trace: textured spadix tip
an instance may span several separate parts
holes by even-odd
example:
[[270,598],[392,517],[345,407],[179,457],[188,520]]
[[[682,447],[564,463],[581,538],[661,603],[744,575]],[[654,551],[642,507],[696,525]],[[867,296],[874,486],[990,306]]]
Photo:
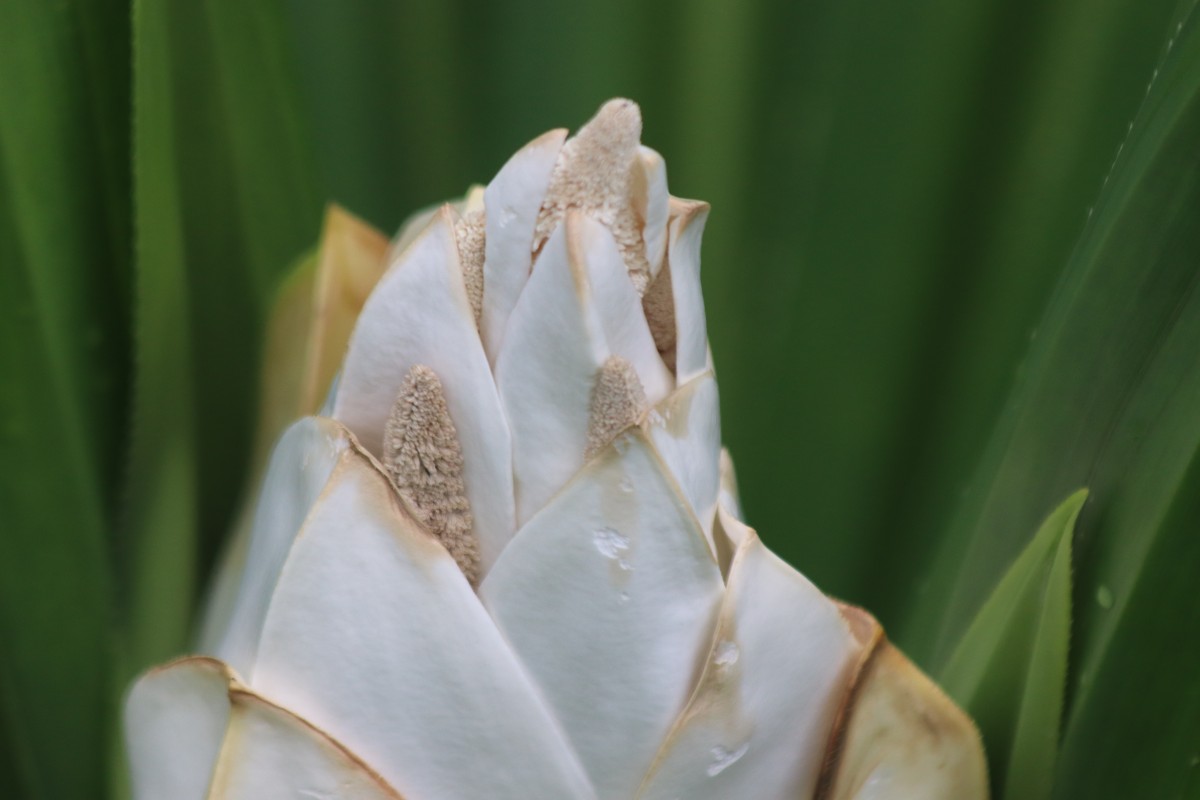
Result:
[[539,252],[569,209],[580,209],[605,225],[617,242],[631,279],[640,294],[646,291],[652,272],[643,233],[646,211],[647,178],[640,159],[641,113],[636,103],[623,99],[613,99],[604,104],[594,118],[566,142],[559,153],[539,214],[535,231],[534,252]]
[[640,108],[636,102],[623,98],[614,98],[603,104],[597,113],[580,131],[576,138],[592,143],[591,155],[597,154],[607,145],[613,152],[623,154],[638,146],[642,130],[642,120]]
[[436,374],[428,366],[416,365],[409,370],[398,393],[388,421],[384,439],[383,462],[385,469],[401,497],[407,502],[415,517],[447,550],[473,585],[479,582],[480,563],[478,542],[472,532],[473,518],[464,483],[462,448],[446,402],[443,387]]
[[647,406],[645,391],[632,364],[618,356],[611,356],[603,364],[597,374],[591,397],[587,446],[585,452],[585,459],[590,459],[611,442],[621,432],[637,424]]
[[484,211],[480,209],[471,209],[455,224],[455,234],[463,275],[464,285],[477,326],[480,321],[483,300],[486,222]]

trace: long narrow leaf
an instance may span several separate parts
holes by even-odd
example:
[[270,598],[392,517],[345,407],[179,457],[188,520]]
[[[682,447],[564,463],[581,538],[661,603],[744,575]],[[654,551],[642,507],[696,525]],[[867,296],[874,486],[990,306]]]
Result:
[[964,635],[940,678],[945,688],[975,719],[983,733],[998,796],[1023,800],[1043,800],[1049,796],[1053,782],[1066,681],[1071,615],[1071,541],[1076,520],[1087,494],[1081,490],[1062,503],[1043,523],[1027,547],[1007,571]]
[[137,628],[135,665],[182,649],[198,588],[230,523],[250,457],[262,320],[278,278],[316,232],[320,206],[281,18],[274,3],[241,4],[226,0],[201,5],[144,0],[137,4],[136,186],[138,234],[138,380],[128,528],[138,569],[131,618]]
[[0,287],[0,580],[0,748],[0,795],[32,798],[89,798],[104,781],[111,710],[114,606],[110,533],[124,417],[125,334],[126,317],[124,255],[128,251],[127,158],[122,145],[127,96],[126,18],[119,3],[0,3]]
[[180,649],[185,639],[193,591],[196,526],[195,442],[186,258],[175,141],[174,94],[171,86],[169,20],[166,5],[152,0],[136,0],[134,7],[134,178],[136,293],[136,339],[134,417],[124,528],[131,562],[129,611],[131,664],[140,666]]
[[[904,612],[921,590],[921,574],[946,531],[956,502],[1002,406],[1032,328],[1085,219],[1086,210],[1143,94],[1173,0],[1118,0],[1101,8],[1083,0],[954,3],[814,2],[767,9],[754,33],[749,145],[740,158],[749,191],[732,197],[692,183],[683,187],[715,202],[704,264],[716,363],[721,375],[726,438],[738,465],[747,513],[768,540],[823,587],[871,607],[906,650],[918,639]],[[724,152],[694,172],[701,179],[730,167]],[[744,227],[722,230],[732,205],[745,205]],[[729,124],[714,110],[702,122],[716,127]]]
[[[1186,629],[1194,599],[1178,588],[1176,570],[1200,571],[1195,552],[1177,532],[1181,526],[1200,526],[1200,518],[1167,517],[1187,513],[1182,498],[1195,486],[1185,477],[1200,444],[1200,289],[1197,255],[1200,251],[1200,115],[1200,27],[1191,6],[1175,27],[1162,65],[1152,74],[1146,97],[1031,349],[1025,374],[982,463],[915,614],[936,636],[936,651],[946,658],[1003,566],[1020,549],[1036,509],[1080,482],[1092,486],[1093,500],[1079,522],[1072,676],[1068,696],[1070,721],[1063,751],[1071,754],[1070,777],[1055,790],[1071,797],[1091,746],[1110,752],[1134,751],[1160,731],[1137,728],[1138,708],[1165,709],[1158,725],[1176,735],[1163,752],[1179,752],[1180,741],[1200,742],[1200,723],[1178,694],[1194,691],[1194,681],[1183,681],[1185,662],[1200,670],[1200,653],[1192,642],[1168,639],[1174,632],[1148,623],[1135,631],[1130,620],[1147,620],[1146,603],[1159,586],[1163,592],[1160,612]],[[1135,785],[1145,796],[1169,796],[1168,786],[1182,787],[1180,764],[1157,759],[1132,767],[1118,757],[1092,763],[1092,768],[1115,779],[1094,781],[1092,797],[1126,797]],[[1126,676],[1141,675],[1138,706],[1125,705],[1111,680],[1118,664]],[[1171,649],[1177,681],[1159,680],[1156,654]],[[1108,693],[1091,688],[1100,674],[1108,675]],[[1088,725],[1102,719],[1109,723],[1101,728]]]
[[[1200,381],[1200,296],[1195,258],[1200,249],[1200,231],[1194,223],[1200,208],[1200,152],[1193,145],[1200,122],[1200,51],[1192,21],[1156,80],[1039,331],[1025,374],[960,513],[954,534],[932,579],[925,608],[946,608],[938,646],[945,657],[1003,567],[1023,545],[1022,531],[1032,529],[1039,504],[1043,507],[1082,482],[1093,488],[1094,510],[1082,518],[1080,595],[1092,597],[1102,582],[1119,598],[1136,575],[1152,540],[1155,519],[1161,518],[1200,439],[1200,418],[1194,402]],[[1092,639],[1091,616],[1103,627],[1104,616],[1092,614],[1088,603],[1080,627],[1085,655]]]
[[1058,768],[1055,797],[1064,800],[1079,797],[1114,798],[1143,797],[1200,798],[1200,623],[1200,605],[1196,601],[1196,578],[1200,571],[1200,536],[1196,535],[1200,518],[1200,453],[1179,486],[1172,507],[1159,526],[1138,578],[1118,612],[1110,589],[1098,589],[1093,601],[1099,612],[1119,616],[1103,653],[1085,666],[1079,676],[1079,695],[1067,727]]

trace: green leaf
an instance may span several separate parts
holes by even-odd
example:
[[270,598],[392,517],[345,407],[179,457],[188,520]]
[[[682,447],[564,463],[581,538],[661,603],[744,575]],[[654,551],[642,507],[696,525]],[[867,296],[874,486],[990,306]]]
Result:
[[1098,588],[1092,605],[1116,620],[1104,651],[1079,673],[1079,691],[1062,746],[1055,798],[1200,797],[1200,681],[1196,680],[1200,657],[1200,604],[1196,600],[1196,580],[1200,570],[1200,457],[1198,453],[1177,489],[1172,505],[1155,532],[1153,544],[1126,598],[1116,598]]
[[[648,141],[668,155],[673,188],[714,203],[703,254],[713,352],[721,380],[726,440],[738,464],[747,512],[768,543],[826,589],[875,609],[903,646],[910,636],[904,614],[919,590],[918,572],[927,567],[1001,408],[1030,335],[1083,223],[1087,208],[1142,97],[1174,0],[1118,0],[1099,8],[1087,0],[920,3],[893,6],[863,3],[753,4],[734,22],[714,13],[678,14],[659,36],[679,67],[672,84],[687,106],[646,105]],[[693,61],[669,49],[692,31],[700,38]]]
[[[1165,522],[1190,488],[1187,475],[1200,443],[1200,274],[1195,265],[1200,246],[1200,91],[1200,28],[1192,6],[1175,26],[1145,98],[1030,349],[1023,373],[925,585],[925,594],[910,615],[912,638],[943,664],[1003,567],[1022,548],[1035,511],[1081,482],[1090,485],[1092,500],[1080,519],[1076,544],[1075,625],[1064,750],[1073,765],[1055,786],[1060,797],[1077,796],[1076,780],[1095,788],[1088,797],[1169,796],[1170,787],[1183,788],[1188,747],[1200,740],[1200,717],[1184,715],[1200,656],[1194,643],[1173,639],[1174,622],[1187,629],[1193,597],[1182,594],[1173,575],[1180,568],[1200,572],[1196,553]],[[1088,687],[1119,664],[1125,676],[1143,676],[1135,691],[1144,708],[1168,709],[1158,725],[1175,736],[1170,741],[1134,725],[1141,717],[1110,682],[1106,693]],[[1185,679],[1177,663],[1175,683],[1159,679],[1156,658],[1174,646],[1173,657],[1191,659],[1193,677]],[[1156,740],[1174,760],[1144,760],[1133,767],[1114,754],[1151,746],[1145,740]],[[1129,628],[1129,618],[1147,620],[1146,604],[1159,590],[1166,624]],[[1114,753],[1109,759],[1085,758],[1092,773],[1084,780],[1083,753],[1095,749]],[[1175,518],[1174,526],[1200,526],[1200,517]],[[1143,605],[1131,610],[1136,595]],[[1102,719],[1103,729],[1088,725]]]
[[[1194,255],[1200,248],[1200,228],[1193,224],[1200,209],[1200,153],[1192,145],[1200,125],[1200,47],[1193,20],[1163,65],[1039,330],[1021,381],[976,475],[930,581],[923,603],[926,621],[943,615],[944,624],[932,627],[941,652],[948,655],[1001,569],[1024,546],[1022,531],[1033,528],[1036,509],[1085,481],[1092,490],[1093,504],[1081,520],[1078,596],[1092,598],[1102,585],[1119,598],[1139,572],[1154,531],[1200,441],[1200,416],[1194,412],[1200,379],[1200,296]],[[1109,618],[1080,603],[1080,652],[1084,658],[1104,640]]]
[[128,111],[127,17],[122,4],[111,2],[9,2],[0,5],[0,290],[0,580],[0,797],[91,798],[104,783],[112,703],[114,593],[110,536],[121,453],[126,375],[127,275],[124,264],[129,247],[125,118]]
[[[409,214],[443,198],[459,195],[471,182],[488,180],[506,156],[541,130],[522,125],[526,120],[510,112],[471,116],[467,112],[488,98],[483,86],[511,65],[476,53],[463,28],[464,21],[481,30],[484,41],[502,43],[506,36],[499,26],[514,22],[524,31],[530,21],[514,6],[447,2],[421,3],[380,3],[365,0],[335,3],[286,3],[288,22],[296,43],[307,108],[311,110],[315,147],[330,199],[378,224],[391,234]],[[552,46],[551,42],[538,41],[536,48]],[[515,128],[517,141],[508,141]]]
[[123,527],[132,561],[132,574],[124,576],[129,592],[130,663],[139,666],[172,653],[182,646],[189,617],[194,580],[196,522],[195,441],[185,247],[173,115],[168,14],[164,5],[153,0],[135,0],[133,10],[134,46],[134,113],[133,118],[136,300],[134,420]]
[[[646,142],[670,155],[678,144],[696,149],[713,168],[719,166],[711,151],[690,143],[696,134],[686,126],[712,105],[708,92],[724,97],[746,95],[753,60],[721,62],[746,50],[757,2],[732,5],[710,2],[682,13],[679,4],[613,0],[569,5],[548,0],[518,0],[500,5],[475,0],[421,4],[346,0],[337,4],[289,2],[287,15],[299,55],[306,104],[311,110],[318,156],[332,199],[391,233],[412,212],[435,201],[460,195],[469,184],[488,181],[513,152],[545,129],[583,124],[609,96],[627,96],[641,102],[646,112]],[[705,132],[714,131],[713,119],[704,114]],[[725,114],[721,123],[748,124]],[[736,169],[737,161],[719,165],[723,172]],[[719,48],[718,57],[702,49],[709,44]],[[702,80],[693,74],[700,65],[707,69]]]
[[1049,797],[1053,781],[1066,682],[1071,618],[1071,541],[1075,522],[1088,494],[1083,489],[1065,500],[1043,523],[1027,547],[1013,563],[971,623],[940,677],[945,690],[974,718],[982,731],[991,766],[995,796],[1026,800],[1042,800]]
[[134,629],[133,665],[140,666],[183,650],[198,589],[225,534],[245,476],[251,443],[262,320],[279,276],[316,234],[320,207],[282,24],[275,2],[247,4],[224,0],[199,5],[140,0],[135,5],[135,202],[137,218],[137,381],[126,529],[135,564],[129,618]]

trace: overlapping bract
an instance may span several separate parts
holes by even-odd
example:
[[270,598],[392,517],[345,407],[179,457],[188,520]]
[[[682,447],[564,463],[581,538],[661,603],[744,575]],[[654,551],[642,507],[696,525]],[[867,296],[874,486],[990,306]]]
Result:
[[986,796],[982,760],[973,726],[887,644],[868,615],[833,602],[775,556],[739,520],[732,471],[721,449],[716,385],[707,343],[699,279],[700,240],[708,206],[668,197],[663,159],[641,145],[637,106],[613,100],[574,138],[552,131],[520,150],[483,191],[434,212],[396,242],[393,261],[365,303],[324,416],[304,418],[284,432],[266,472],[244,554],[210,611],[202,652],[147,673],[131,691],[125,715],[134,789],[138,798],[403,797],[418,800],[465,798],[850,798]]

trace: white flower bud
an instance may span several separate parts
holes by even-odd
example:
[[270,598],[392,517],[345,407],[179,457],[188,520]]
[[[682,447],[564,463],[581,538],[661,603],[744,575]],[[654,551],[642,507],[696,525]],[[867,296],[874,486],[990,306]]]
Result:
[[978,736],[969,720],[889,645],[869,615],[831,600],[768,550],[740,519],[731,463],[721,448],[717,392],[706,331],[698,266],[707,205],[668,197],[663,159],[639,144],[642,119],[635,103],[614,99],[572,140],[555,130],[530,143],[460,209],[444,206],[404,233],[362,310],[325,415],[297,421],[281,438],[264,477],[243,561],[226,576],[198,655],[149,671],[132,689],[125,714],[136,798],[404,797],[409,800],[663,798],[984,798],[987,782]]

